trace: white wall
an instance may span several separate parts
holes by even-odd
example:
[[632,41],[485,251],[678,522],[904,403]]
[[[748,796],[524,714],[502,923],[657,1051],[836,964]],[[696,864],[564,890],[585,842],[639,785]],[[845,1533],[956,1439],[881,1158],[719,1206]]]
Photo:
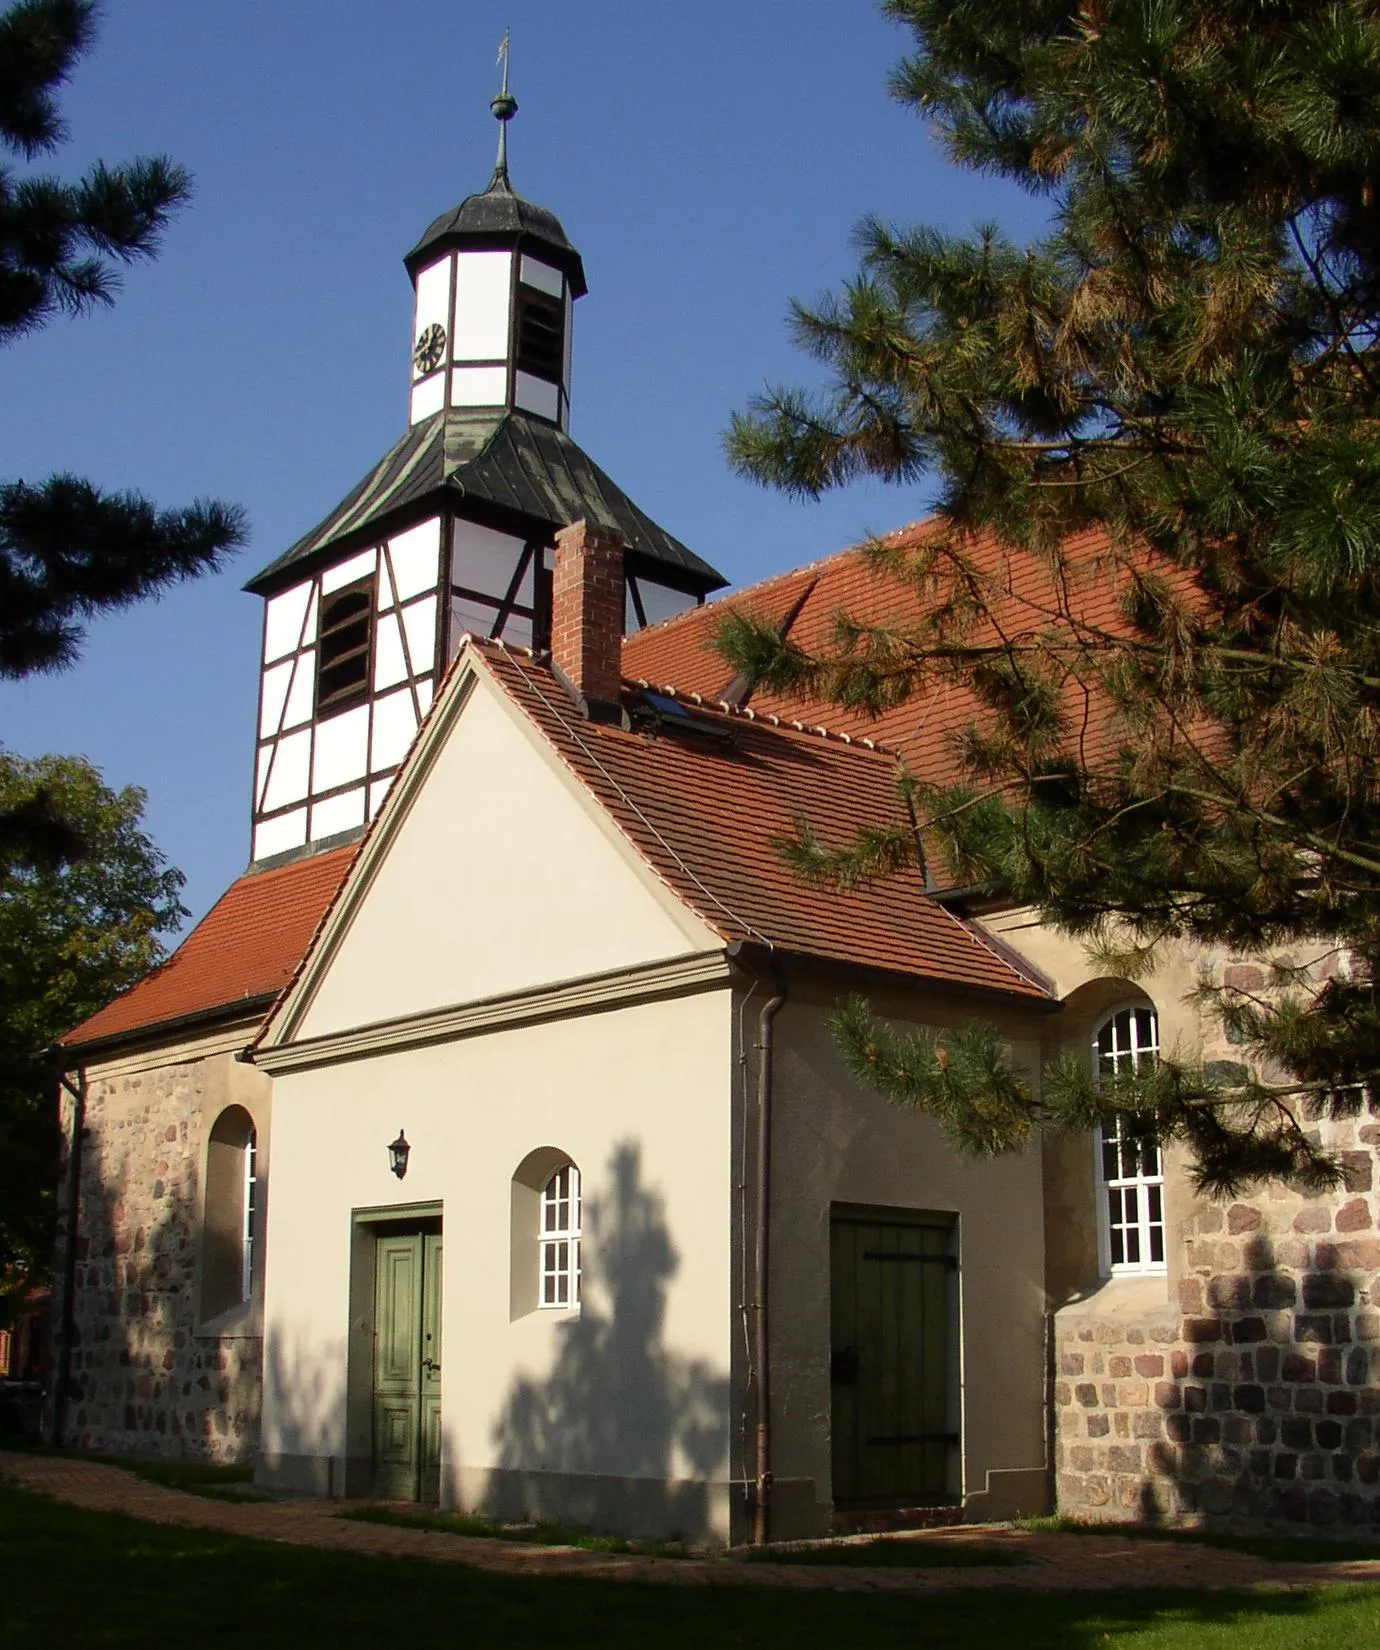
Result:
[[[836,1203],[953,1214],[958,1218],[960,1308],[961,1487],[970,1516],[1040,1510],[1044,1463],[1044,1249],[1041,1165],[1038,1150],[983,1162],[957,1157],[930,1119],[901,1111],[858,1084],[845,1069],[824,1017],[847,986],[796,978],[776,1024],[772,1242],[774,1467],[782,1520],[794,1519],[804,1534],[813,1504],[817,1528],[823,1522],[832,1496],[830,1413],[830,1206]],[[1002,1020],[999,1011],[917,989],[869,989],[877,1011],[897,1025],[957,1026],[970,1019]],[[1033,1071],[1039,1065],[1041,1018],[1004,1015],[1017,1062]]]
[[[274,1207],[267,1307],[264,1453],[286,1479],[307,1480],[306,1459],[317,1462],[315,1483],[340,1490],[347,1448],[346,1373],[352,1210],[403,1203],[440,1202],[444,1233],[443,1482],[459,1501],[479,1501],[493,1471],[723,1482],[729,1453],[727,1383],[731,1330],[730,1208],[733,1182],[729,1114],[731,992],[722,990],[278,1076],[274,1096]],[[544,1145],[570,1153],[584,1175],[586,1292],[581,1314],[539,1311],[510,1320],[511,1177],[527,1153]],[[413,1148],[405,1181],[389,1173],[387,1145],[402,1126]],[[535,1232],[527,1259],[537,1266]]]
[[300,1035],[307,1038],[398,1016],[680,954],[717,943],[705,928],[631,869],[628,850],[547,751],[486,684],[480,684],[460,712],[363,900],[301,1024]]

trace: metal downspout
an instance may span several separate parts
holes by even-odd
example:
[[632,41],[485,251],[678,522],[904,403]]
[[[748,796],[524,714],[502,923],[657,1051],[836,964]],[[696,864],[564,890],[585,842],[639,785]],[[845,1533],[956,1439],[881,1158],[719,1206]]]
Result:
[[784,978],[777,973],[775,994],[763,1005],[758,1018],[757,1166],[755,1208],[755,1266],[753,1316],[753,1358],[756,1372],[755,1477],[752,1542],[758,1546],[768,1542],[771,1466],[769,1350],[769,1246],[773,1040],[773,1020],[788,997]]
[[68,1164],[68,1213],[64,1263],[64,1280],[58,1369],[54,1392],[51,1445],[55,1449],[61,1449],[71,1377],[72,1346],[75,1310],[75,1289],[79,1234],[80,1192],[87,1089],[85,1068],[79,1066],[75,1088],[62,1070],[58,1074],[59,1085],[72,1096],[74,1103],[72,1133]]

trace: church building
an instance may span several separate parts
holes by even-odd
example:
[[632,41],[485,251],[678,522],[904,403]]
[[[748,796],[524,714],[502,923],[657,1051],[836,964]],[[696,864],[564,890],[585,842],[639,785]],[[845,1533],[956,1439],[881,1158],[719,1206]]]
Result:
[[[435,220],[404,260],[415,293],[406,433],[338,506],[247,585],[265,604],[249,867],[162,966],[66,1037],[52,1439],[70,1448],[252,1462],[264,1486],[325,1496],[372,1497],[703,1542],[785,1539],[892,1518],[990,1519],[1059,1508],[1090,1517],[1245,1517],[1356,1524],[1380,1521],[1380,1262],[1374,1181],[1380,1118],[1334,1125],[1347,1191],[1309,1198],[1280,1187],[1227,1206],[1200,1200],[1178,1155],[1085,1136],[989,1162],[956,1157],[930,1120],[891,1108],[847,1073],[828,1026],[840,998],[861,991],[899,1028],[994,1023],[1029,1072],[1070,1047],[1104,1068],[1213,1047],[1187,996],[1197,978],[1255,964],[1186,950],[1140,983],[1100,976],[1079,947],[1017,911],[908,872],[842,891],[796,880],[774,846],[803,820],[828,844],[903,813],[896,763],[942,779],[971,708],[939,693],[874,720],[768,693],[730,671],[713,648],[724,577],[642,511],[569,435],[574,304],[587,291],[583,261],[554,215],[515,194],[508,175],[506,83],[489,186]],[[914,600],[849,552],[729,596],[808,648],[841,610],[865,620]],[[984,551],[1012,623],[1039,610],[1041,569],[995,542]]]

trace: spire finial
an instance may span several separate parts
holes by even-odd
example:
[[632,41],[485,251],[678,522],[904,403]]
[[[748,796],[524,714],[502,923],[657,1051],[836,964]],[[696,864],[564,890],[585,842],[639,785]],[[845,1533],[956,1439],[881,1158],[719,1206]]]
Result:
[[518,110],[518,103],[509,90],[509,65],[510,29],[506,29],[499,48],[497,62],[502,64],[503,74],[501,91],[491,100],[490,108],[500,125],[496,164],[489,188],[510,189],[507,158],[506,126]]

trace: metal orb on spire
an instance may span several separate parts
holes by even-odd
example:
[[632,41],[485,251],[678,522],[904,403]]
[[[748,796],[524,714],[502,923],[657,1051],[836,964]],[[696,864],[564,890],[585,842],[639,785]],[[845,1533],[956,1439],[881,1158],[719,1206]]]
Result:
[[518,103],[509,90],[509,67],[510,29],[506,29],[499,48],[497,62],[502,64],[503,73],[501,91],[491,100],[490,109],[500,124],[496,165],[490,188],[497,186],[509,187],[507,155],[507,124],[518,111]]

